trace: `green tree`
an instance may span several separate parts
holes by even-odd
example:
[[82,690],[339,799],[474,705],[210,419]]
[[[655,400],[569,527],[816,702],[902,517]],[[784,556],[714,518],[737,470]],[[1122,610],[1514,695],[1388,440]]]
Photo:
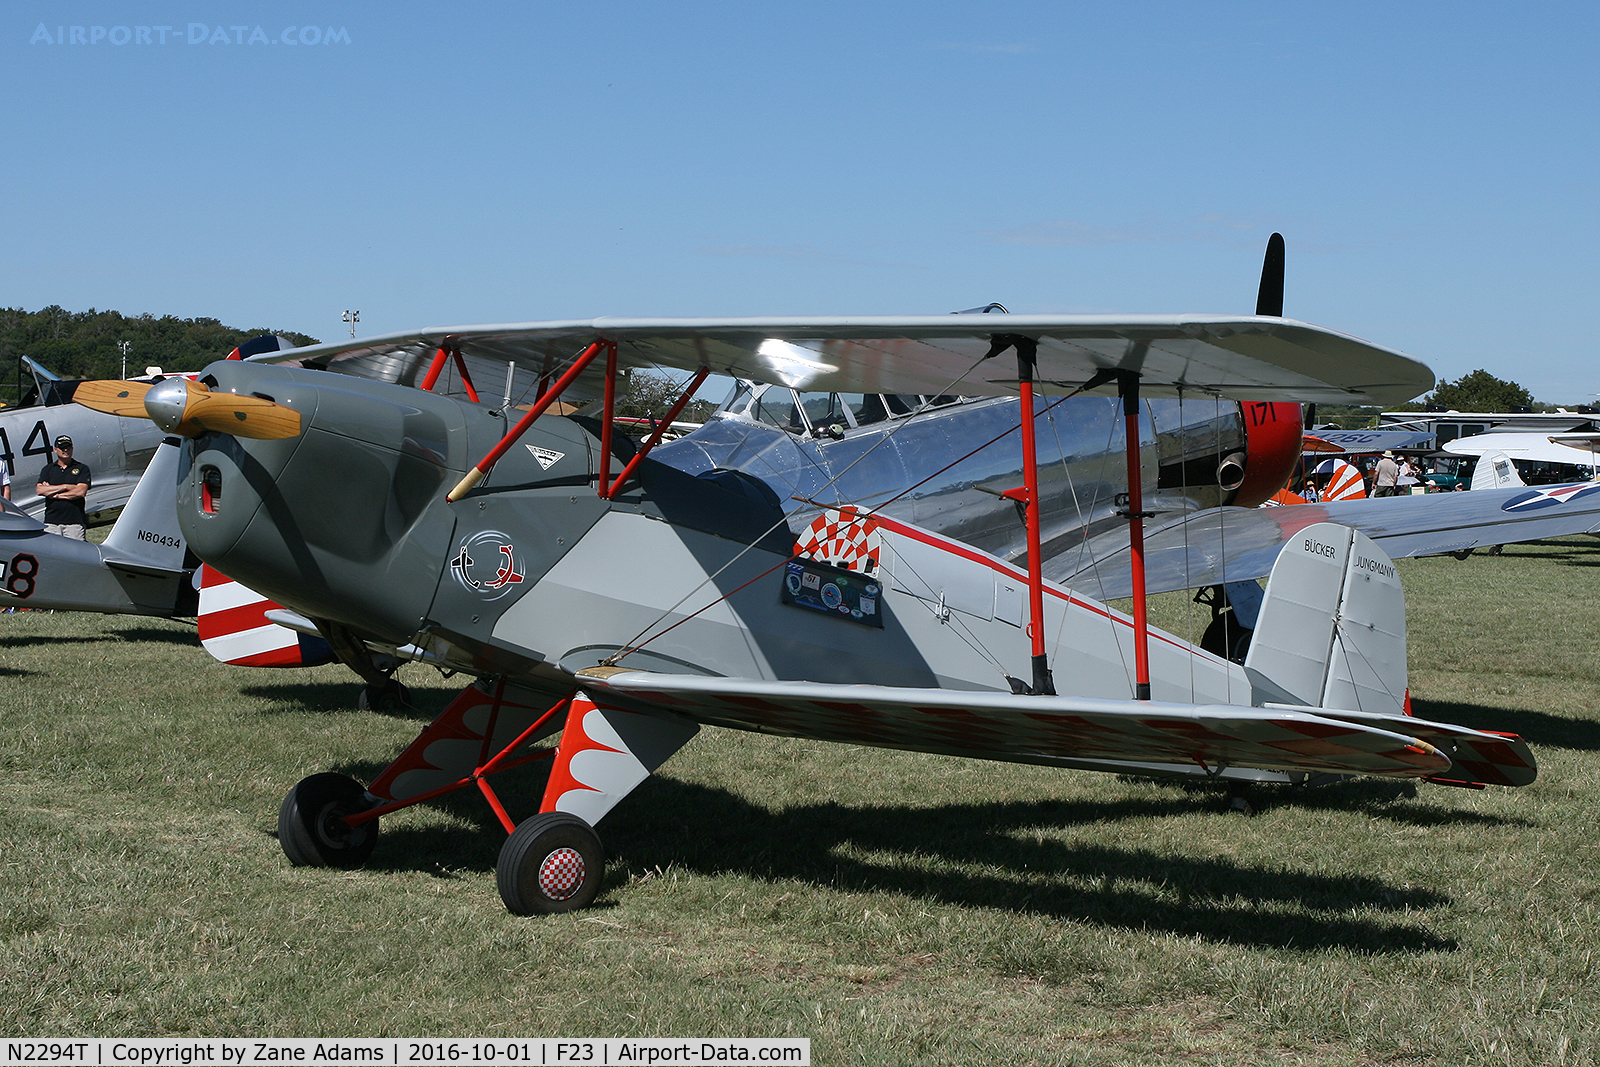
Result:
[[1498,378],[1479,368],[1456,381],[1442,383],[1426,399],[1426,403],[1464,412],[1506,412],[1518,407],[1531,406],[1533,402],[1531,393],[1519,384]]
[[[630,375],[625,395],[618,398],[616,412],[619,416],[658,419],[664,418],[681,393],[687,379],[672,377],[652,370],[633,370]],[[700,394],[688,404],[678,417],[680,421],[705,422],[716,409],[717,401],[702,395],[711,387],[703,386]]]

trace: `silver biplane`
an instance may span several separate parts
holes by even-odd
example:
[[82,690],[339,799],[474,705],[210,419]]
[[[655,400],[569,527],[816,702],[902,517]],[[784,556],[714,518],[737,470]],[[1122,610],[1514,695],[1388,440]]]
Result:
[[[1406,716],[1404,599],[1389,556],[1362,532],[1330,523],[1300,526],[1275,543],[1258,635],[1242,664],[1209,653],[1147,625],[1143,528],[1166,488],[1187,521],[1234,500],[1215,452],[1151,432],[1149,397],[1200,406],[1200,436],[1215,444],[1230,401],[1398,403],[1431,386],[1429,370],[1398,353],[1274,314],[1099,317],[987,314],[906,317],[593,320],[438,328],[294,351],[298,367],[221,360],[192,381],[80,387],[77,400],[122,416],[145,415],[185,442],[175,475],[181,533],[200,559],[280,606],[273,621],[477,678],[372,782],[316,773],[290,790],[279,814],[280,843],[294,864],[357,867],[373,852],[382,815],[462,789],[479,789],[508,833],[496,872],[503,903],[518,914],[580,909],[599,893],[605,857],[595,824],[704,726],[1095,770],[1287,781],[1342,774],[1375,774],[1463,784],[1526,785],[1537,770],[1520,739]],[[652,457],[657,435],[635,449],[613,426],[614,382],[628,365],[676,367],[696,375],[684,398],[712,371],[805,394],[864,398],[840,423],[840,441],[873,439],[802,486],[685,438],[676,465]],[[862,418],[870,395],[925,407],[1013,413],[1018,463],[943,485],[994,503],[979,531],[965,508],[906,494],[855,499],[848,477],[895,449],[895,418]],[[1041,460],[1042,403],[1059,395],[1104,421],[1100,452],[1122,460],[1106,511],[1063,542],[1091,546],[1117,524],[1134,605],[1129,616],[1045,576],[1045,511],[1078,507],[1073,491],[1051,497],[1051,478],[1082,479],[1065,445]],[[525,413],[432,392],[444,367],[474,360],[530,368],[548,383]],[[514,821],[489,782],[499,771],[536,762],[549,766],[540,813]],[[583,374],[599,375],[599,418],[540,417]],[[388,382],[319,370],[340,357],[389,366]],[[902,489],[953,455],[900,453]],[[1160,486],[1161,460],[1177,456],[1176,485]],[[930,401],[952,396],[1008,398],[946,405]],[[1287,455],[1291,463],[1301,443],[1297,410]]]

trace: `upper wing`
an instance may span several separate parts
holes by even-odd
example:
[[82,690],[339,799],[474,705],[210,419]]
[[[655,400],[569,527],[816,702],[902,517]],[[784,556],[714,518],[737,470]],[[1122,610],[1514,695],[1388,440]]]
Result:
[[1453,454],[1482,456],[1491,452],[1503,452],[1512,459],[1591,466],[1596,464],[1596,436],[1589,434],[1556,434],[1531,432],[1527,433],[1489,433],[1453,440],[1442,446],[1442,450]]
[[[1261,578],[1269,573],[1283,543],[1307,526],[1327,520],[1355,528],[1372,538],[1392,559],[1467,550],[1473,547],[1600,531],[1600,482],[1367,499],[1255,509],[1228,508],[1208,510],[1145,534],[1146,583],[1151,593]],[[1045,562],[1046,576],[1099,599],[1115,599],[1132,595],[1126,535],[1107,535]]]
[[1037,383],[1043,392],[1068,391],[1105,370],[1137,371],[1146,395],[1216,394],[1236,399],[1381,404],[1404,402],[1433,386],[1429,368],[1405,356],[1337,332],[1287,319],[1255,316],[1072,316],[964,314],[908,317],[671,319],[620,318],[431,328],[249,357],[272,362],[293,361],[411,385],[419,381],[441,346],[459,351],[482,386],[493,387],[509,361],[544,376],[570,361],[586,344],[601,338],[617,342],[622,365],[698,369],[809,390],[880,393],[1008,395],[1016,392],[1015,358],[984,358],[1008,337],[1027,337],[1038,341]]
[[698,722],[806,738],[1010,761],[1063,764],[1084,760],[1144,761],[1274,769],[1426,777],[1446,773],[1451,758],[1433,745],[1395,727],[1340,720],[1305,709],[1273,709],[980,692],[771,681],[660,674],[611,668],[591,668],[577,674],[584,688],[643,710],[666,711]]

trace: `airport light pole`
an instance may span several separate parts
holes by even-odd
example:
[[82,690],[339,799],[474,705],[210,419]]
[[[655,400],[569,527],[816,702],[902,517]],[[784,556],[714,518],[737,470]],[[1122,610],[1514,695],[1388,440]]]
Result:
[[359,322],[360,311],[344,310],[342,317],[342,321],[350,324],[350,333],[353,340],[355,336],[355,324]]
[[121,352],[121,378],[126,380],[127,376],[127,355],[132,343],[126,340],[120,340],[117,344]]

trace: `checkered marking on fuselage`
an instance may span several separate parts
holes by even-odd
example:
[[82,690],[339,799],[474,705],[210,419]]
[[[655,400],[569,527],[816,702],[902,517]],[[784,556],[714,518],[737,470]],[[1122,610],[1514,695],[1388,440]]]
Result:
[[874,570],[880,563],[880,539],[877,533],[877,523],[870,515],[853,506],[847,506],[837,509],[827,509],[813,521],[799,543],[799,556],[853,570],[866,572],[869,559]]

